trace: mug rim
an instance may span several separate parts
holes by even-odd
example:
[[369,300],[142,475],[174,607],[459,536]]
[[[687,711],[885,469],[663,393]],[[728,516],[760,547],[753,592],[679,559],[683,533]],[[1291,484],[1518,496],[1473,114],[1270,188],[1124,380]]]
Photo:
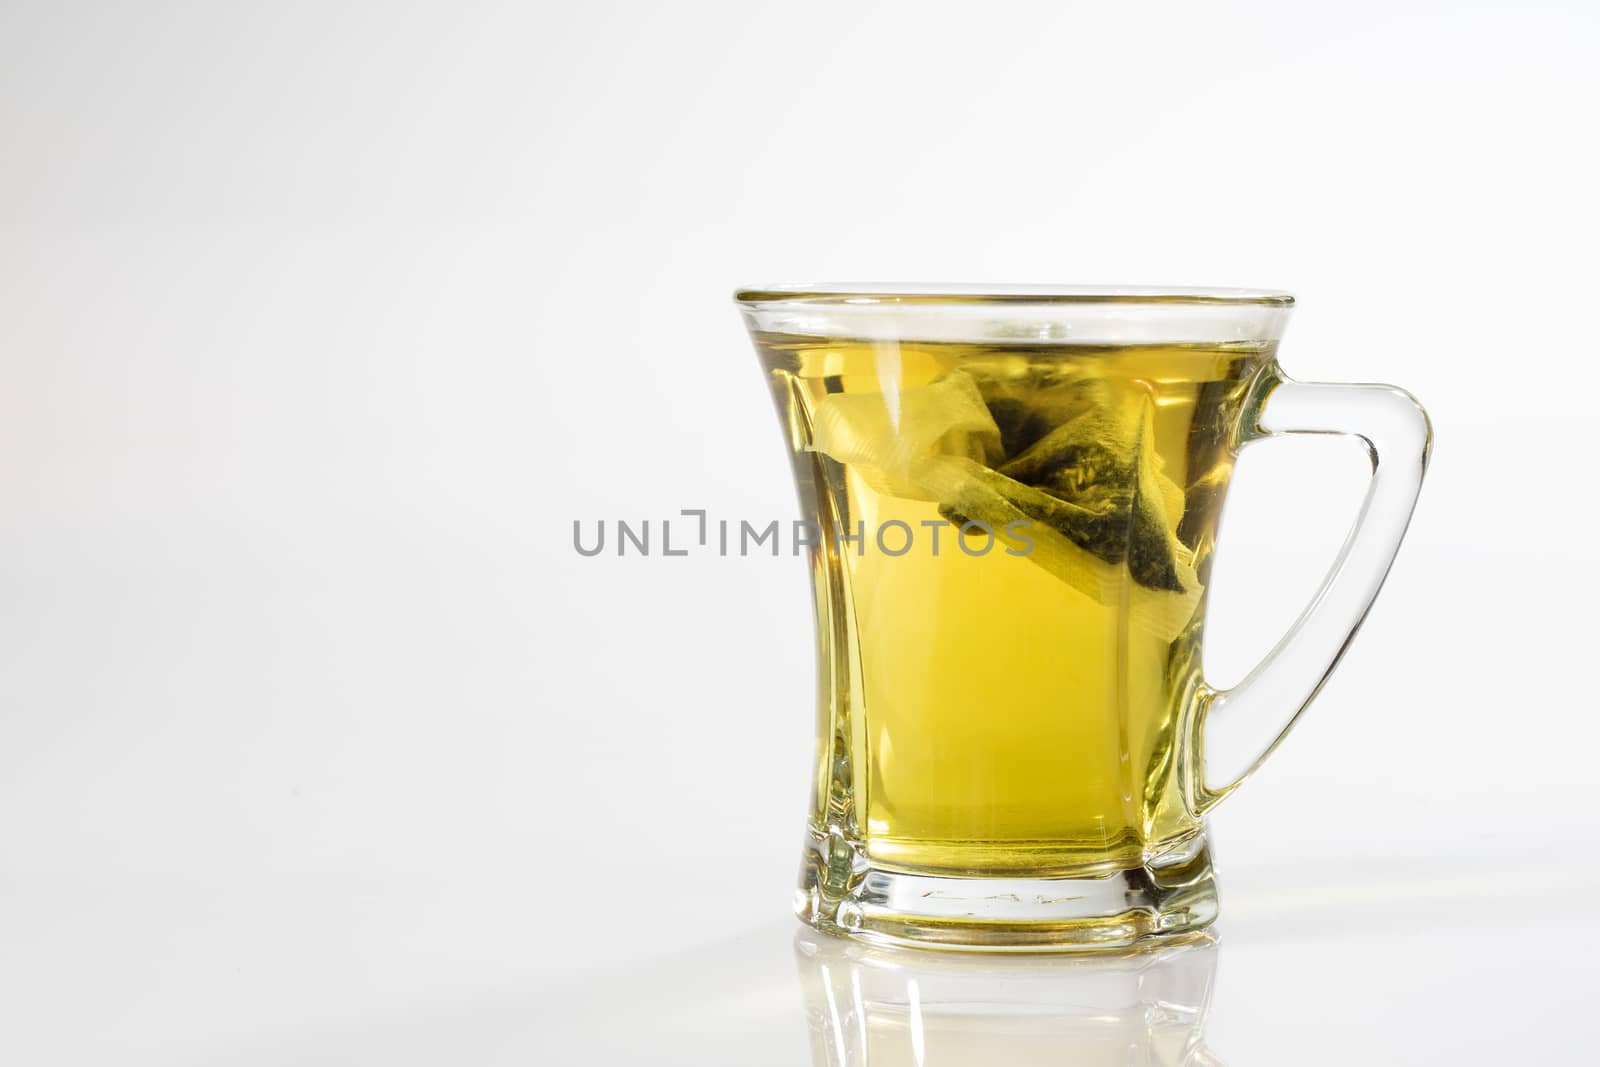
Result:
[[1283,290],[1253,288],[1180,286],[940,283],[788,283],[737,288],[734,301],[749,307],[789,303],[816,305],[984,304],[1005,303],[1051,304],[1246,305],[1286,308],[1294,306],[1294,296]]

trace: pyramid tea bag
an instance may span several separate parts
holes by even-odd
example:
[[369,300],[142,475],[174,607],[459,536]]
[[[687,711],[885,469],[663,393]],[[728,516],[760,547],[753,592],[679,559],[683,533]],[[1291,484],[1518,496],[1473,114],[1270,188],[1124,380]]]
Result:
[[[1201,592],[1190,551],[1175,535],[1184,507],[1183,491],[1162,473],[1144,392],[1131,383],[1113,385],[1102,379],[1073,379],[1047,386],[955,369],[928,385],[882,394],[829,394],[817,404],[811,447],[855,469],[877,489],[899,497],[936,502],[940,515],[954,523],[983,522],[1009,547],[1024,554],[1075,589],[1108,605],[1127,595],[1135,623],[1172,641],[1193,616]],[[1006,527],[1023,522],[1021,536]]]
[[1038,517],[1070,540],[1110,563],[1126,560],[1135,581],[1149,588],[1181,592],[1186,588],[1179,574],[1184,548],[1175,536],[1183,508],[1183,491],[1161,473],[1159,456],[1152,440],[1145,399],[1139,390],[1125,387],[1118,396],[1101,379],[1090,379],[1065,388],[1072,397],[1060,407],[1077,412],[998,467],[998,473],[1064,502],[1068,507],[1045,507]]

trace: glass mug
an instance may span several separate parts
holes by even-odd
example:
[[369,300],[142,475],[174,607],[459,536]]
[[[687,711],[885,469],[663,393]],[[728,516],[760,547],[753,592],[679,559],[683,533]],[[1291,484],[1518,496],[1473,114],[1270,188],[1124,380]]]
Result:
[[[1275,351],[1293,302],[1285,293],[1243,290],[1016,287],[823,286],[740,290],[736,297],[767,374],[789,445],[813,584],[818,653],[816,769],[796,913],[813,927],[882,943],[994,949],[1112,949],[1203,930],[1218,912],[1204,816],[1272,751],[1330,674],[1377,594],[1408,525],[1429,456],[1430,424],[1413,398],[1392,386],[1295,383],[1278,370]],[[1315,600],[1264,662],[1232,690],[1208,687],[1200,670],[1205,596],[1223,498],[1240,448],[1264,438],[1299,433],[1353,435],[1368,445],[1373,477],[1359,518]]]

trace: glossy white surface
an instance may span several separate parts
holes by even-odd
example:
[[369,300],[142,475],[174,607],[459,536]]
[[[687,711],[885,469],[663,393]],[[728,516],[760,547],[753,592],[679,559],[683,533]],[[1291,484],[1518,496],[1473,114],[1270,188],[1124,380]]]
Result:
[[[1225,883],[1220,939],[1210,958],[1169,966],[1165,987],[1129,980],[1133,964],[897,954],[901,990],[919,984],[923,1058],[918,1061],[906,1013],[885,1009],[884,974],[849,977],[849,952],[826,940],[820,964],[796,948],[817,937],[784,917],[743,931],[704,926],[689,949],[585,972],[581,953],[563,961],[569,976],[542,980],[529,973],[545,921],[526,913],[511,890],[414,881],[93,884],[36,880],[8,884],[0,903],[12,923],[5,951],[6,1044],[31,1063],[502,1065],[699,1064],[1162,1064],[1182,1062],[1173,1050],[1193,1036],[1229,1067],[1366,1063],[1487,1064],[1588,1061],[1597,1051],[1591,1027],[1600,923],[1595,879],[1577,868],[1544,867],[1471,874],[1456,857],[1410,867],[1274,872],[1247,868]],[[612,949],[629,931],[594,926],[585,934]],[[814,995],[824,967],[833,972],[834,1005]],[[867,1059],[851,1013],[871,1016]]]

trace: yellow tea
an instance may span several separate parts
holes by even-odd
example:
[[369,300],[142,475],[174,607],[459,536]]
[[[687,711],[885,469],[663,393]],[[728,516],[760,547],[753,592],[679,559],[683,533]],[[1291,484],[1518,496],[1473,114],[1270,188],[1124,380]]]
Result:
[[934,874],[1088,877],[1145,863],[1148,849],[1199,826],[1185,808],[1178,775],[1186,712],[1200,683],[1198,653],[1209,561],[1233,454],[1230,440],[1252,377],[1272,361],[1273,343],[1081,345],[1035,341],[971,343],[855,340],[757,332],[755,340],[788,432],[804,515],[821,534],[811,552],[819,631],[818,728],[812,829],[815,840],[841,839],[878,869]]

